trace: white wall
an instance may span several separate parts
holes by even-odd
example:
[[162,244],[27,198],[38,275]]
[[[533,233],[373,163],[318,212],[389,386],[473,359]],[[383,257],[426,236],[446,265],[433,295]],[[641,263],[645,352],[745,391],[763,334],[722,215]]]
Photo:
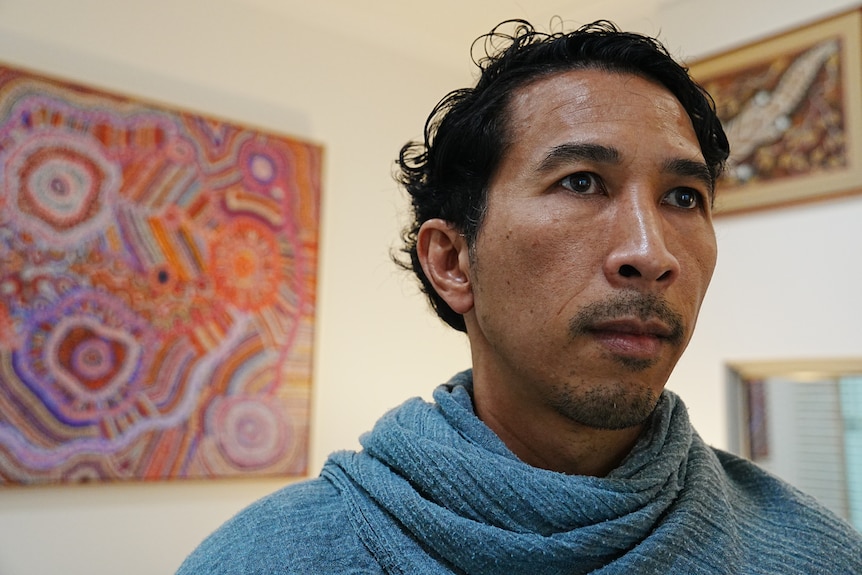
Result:
[[[462,338],[442,328],[426,310],[411,281],[388,260],[404,219],[398,214],[404,201],[391,176],[392,163],[403,142],[420,136],[426,114],[447,90],[470,80],[465,76],[352,41],[324,29],[310,29],[301,19],[231,0],[149,0],[145,2],[106,0],[6,0],[0,4],[0,60],[180,107],[317,141],[325,146],[322,237],[311,466],[315,475],[328,452],[358,446],[357,438],[386,409],[413,395],[429,395],[433,386],[467,365],[468,355]],[[0,490],[0,575],[156,574],[173,572],[187,553],[210,531],[246,504],[283,484],[283,480],[241,480]]]
[[[144,3],[109,0],[6,0],[0,4],[0,60],[173,105],[318,141],[326,147],[311,468],[315,473],[330,450],[356,447],[356,439],[382,412],[410,395],[428,396],[432,387],[469,362],[464,340],[440,326],[426,310],[412,283],[387,260],[400,228],[403,199],[390,177],[391,162],[403,141],[419,136],[426,113],[446,90],[467,83],[461,62],[436,66],[304,24],[300,1],[295,11],[266,12],[265,3],[236,0],[150,0]],[[684,397],[702,434],[711,444],[726,444],[723,367],[726,360],[858,355],[862,342],[859,254],[862,242],[862,196],[718,220],[720,262],[693,342],[669,384]],[[198,541],[242,506],[285,483],[277,479],[22,489],[0,488],[0,575],[169,574]],[[796,0],[746,1],[671,0],[659,3],[653,16],[619,24],[661,36],[675,53],[693,57],[807,20],[849,2]]]

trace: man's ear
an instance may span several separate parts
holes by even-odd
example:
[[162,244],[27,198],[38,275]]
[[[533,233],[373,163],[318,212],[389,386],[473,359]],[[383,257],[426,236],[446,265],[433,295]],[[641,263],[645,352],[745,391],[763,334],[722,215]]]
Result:
[[470,261],[467,240],[448,222],[441,219],[432,219],[422,223],[417,238],[417,251],[420,262],[426,276],[439,296],[456,312],[463,315],[473,308],[473,296],[469,265]]

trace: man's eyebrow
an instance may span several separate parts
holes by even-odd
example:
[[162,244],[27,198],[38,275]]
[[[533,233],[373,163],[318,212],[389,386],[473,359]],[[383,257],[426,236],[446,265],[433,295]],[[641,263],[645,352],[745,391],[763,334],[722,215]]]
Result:
[[615,164],[620,162],[620,152],[615,148],[595,143],[563,143],[552,148],[538,166],[536,171],[541,174],[551,172],[562,166],[575,162],[586,161],[608,164]]
[[[613,147],[594,143],[565,143],[553,147],[537,167],[537,173],[548,173],[568,164],[585,161],[607,164],[618,164],[621,160],[621,155],[618,149]],[[670,174],[687,177],[691,177],[703,183],[708,188],[711,198],[714,194],[715,181],[707,165],[701,161],[682,158],[676,158],[667,161],[663,167],[663,171]]]
[[705,163],[700,161],[679,158],[671,160],[665,163],[664,170],[667,173],[687,177],[692,177],[702,182],[708,188],[711,198],[714,193],[715,182],[709,169]]

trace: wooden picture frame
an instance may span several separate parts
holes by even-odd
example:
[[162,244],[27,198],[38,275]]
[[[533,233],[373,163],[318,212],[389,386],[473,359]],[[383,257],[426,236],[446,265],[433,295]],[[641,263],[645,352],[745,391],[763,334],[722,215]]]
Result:
[[830,197],[862,191],[862,19],[862,11],[855,9],[792,31],[691,63],[690,74],[712,95],[731,144],[731,156],[725,173],[717,183],[716,214],[727,214]]

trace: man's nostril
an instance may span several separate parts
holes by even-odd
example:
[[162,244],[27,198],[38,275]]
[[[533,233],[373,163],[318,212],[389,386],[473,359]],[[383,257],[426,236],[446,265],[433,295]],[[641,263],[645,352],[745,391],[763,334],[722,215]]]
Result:
[[633,266],[626,264],[620,267],[619,271],[620,275],[627,278],[632,277],[640,277],[641,275],[639,271]]

